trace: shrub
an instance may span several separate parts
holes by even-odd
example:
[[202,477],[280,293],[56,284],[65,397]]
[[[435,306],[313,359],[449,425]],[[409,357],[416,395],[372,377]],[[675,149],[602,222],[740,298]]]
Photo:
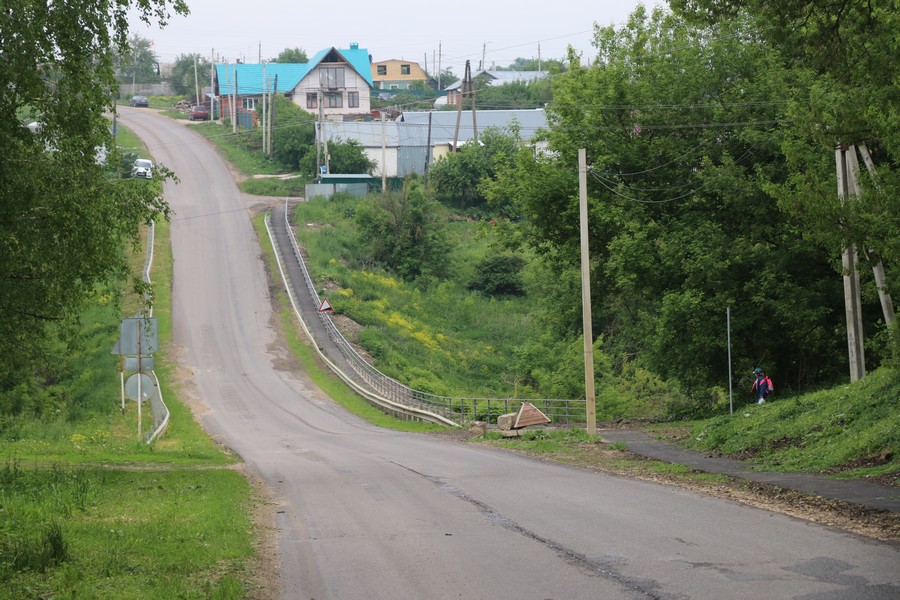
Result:
[[481,260],[476,267],[476,275],[472,282],[467,286],[470,290],[479,292],[492,297],[519,296],[525,295],[524,283],[520,273],[526,264],[523,258],[511,255],[492,255]]

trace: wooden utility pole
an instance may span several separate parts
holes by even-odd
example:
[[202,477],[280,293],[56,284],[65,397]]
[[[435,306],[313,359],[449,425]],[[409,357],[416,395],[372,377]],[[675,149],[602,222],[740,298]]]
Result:
[[579,162],[579,197],[580,219],[581,263],[582,287],[583,325],[585,379],[585,391],[587,430],[588,435],[596,435],[596,409],[593,362],[593,347],[590,281],[589,241],[587,199],[587,173],[586,150],[582,148],[578,152]]
[[[857,249],[854,244],[850,244],[844,248],[842,255],[842,264],[843,276],[849,364],[851,382],[857,381],[865,377],[865,367],[859,274],[857,267]],[[837,170],[837,180],[838,196],[844,203],[853,189],[851,169],[851,161],[848,157],[848,150],[854,146],[838,145],[835,150]],[[854,149],[852,162],[856,162]]]
[[464,76],[461,82],[458,95],[458,107],[452,152],[456,152],[459,136],[459,132],[463,100],[468,90],[468,83],[470,80],[470,61],[466,60],[465,67]]

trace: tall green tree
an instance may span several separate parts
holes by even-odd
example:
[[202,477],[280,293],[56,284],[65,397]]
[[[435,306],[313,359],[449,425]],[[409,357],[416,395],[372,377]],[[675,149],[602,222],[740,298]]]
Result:
[[197,53],[179,55],[174,62],[169,80],[176,94],[194,96],[197,82],[202,92],[204,85],[209,85],[210,75],[210,64],[209,59]]
[[286,48],[280,52],[278,56],[270,62],[281,63],[306,64],[309,60],[306,51],[298,47]]
[[440,204],[430,199],[421,184],[415,180],[409,180],[401,191],[378,195],[373,203],[361,203],[357,208],[356,219],[362,263],[368,261],[388,269],[408,280],[414,280],[423,276],[440,277],[445,275],[449,266],[448,240],[446,229],[446,212]]
[[130,90],[127,85],[133,83],[156,83],[160,81],[159,60],[152,47],[152,40],[138,35],[132,35],[124,46],[117,46],[112,49],[120,81],[123,87]]
[[[802,220],[809,235],[836,257],[847,243],[854,242],[868,262],[883,261],[888,275],[888,289],[896,298],[900,290],[900,235],[900,170],[900,87],[898,83],[897,57],[900,53],[900,8],[896,0],[849,0],[837,3],[824,0],[797,0],[776,4],[761,0],[672,0],[673,7],[692,21],[704,24],[720,21],[753,20],[761,38],[775,48],[792,71],[795,85],[789,97],[789,116],[783,148],[789,172],[787,182],[770,190],[785,209]],[[863,195],[858,201],[844,204],[836,194],[834,149],[837,145],[865,143],[872,152],[878,175],[877,182],[862,172]],[[876,303],[874,289],[870,283],[868,293]],[[900,344],[900,336],[895,335],[895,343]]]
[[[746,19],[700,27],[660,9],[649,12],[639,7],[624,28],[597,28],[594,41],[599,56],[594,64],[582,65],[573,57],[568,71],[555,79],[549,139],[553,154],[542,157],[521,151],[515,164],[487,186],[488,198],[515,199],[523,220],[511,240],[529,245],[563,273],[577,267],[579,259],[577,148],[586,148],[591,171],[588,183],[594,332],[612,355],[633,357],[637,364],[680,384],[701,404],[713,388],[727,381],[724,312],[731,306],[735,364],[742,370],[763,362],[784,384],[799,385],[827,378],[839,363],[841,344],[831,333],[840,325],[839,281],[831,278],[829,256],[808,241],[765,189],[784,181],[784,162],[780,150],[790,74]],[[580,330],[580,315],[567,311],[569,322],[557,319],[562,337]]]
[[[101,283],[124,276],[130,271],[122,249],[125,243],[138,241],[139,225],[168,211],[156,185],[117,179],[97,159],[99,147],[115,148],[105,113],[112,110],[117,87],[111,50],[128,48],[127,18],[130,10],[146,21],[154,19],[164,24],[170,9],[185,15],[188,8],[181,0],[118,1],[112,6],[23,0],[6,4],[0,15],[0,124],[0,208],[0,395],[36,393],[53,375],[53,355],[56,344]],[[27,126],[32,121],[40,124],[33,133]]]
[[511,159],[517,152],[521,141],[515,124],[508,131],[495,128],[488,128],[481,133],[478,144],[474,142],[463,144],[458,151],[441,158],[430,170],[431,185],[437,199],[446,205],[463,211],[474,208],[483,208],[486,202],[484,194],[481,189],[482,181],[493,178],[500,165],[505,161]]

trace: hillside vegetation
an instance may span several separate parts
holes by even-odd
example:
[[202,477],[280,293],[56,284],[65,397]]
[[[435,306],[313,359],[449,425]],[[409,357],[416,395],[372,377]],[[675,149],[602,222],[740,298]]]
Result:
[[688,447],[709,450],[750,460],[762,469],[792,471],[839,472],[841,477],[862,477],[885,476],[896,482],[900,476],[900,374],[894,369],[884,366],[858,382],[781,399],[758,406],[738,407],[733,416],[725,415],[696,423],[684,442]]

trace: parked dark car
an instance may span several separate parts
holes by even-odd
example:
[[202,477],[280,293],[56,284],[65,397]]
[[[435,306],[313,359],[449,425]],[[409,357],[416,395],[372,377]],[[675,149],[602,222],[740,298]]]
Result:
[[129,101],[129,105],[133,107],[148,107],[149,103],[147,97],[135,95],[131,97]]
[[209,120],[210,116],[209,108],[203,105],[197,105],[192,107],[189,116],[189,120],[193,121],[196,120]]

